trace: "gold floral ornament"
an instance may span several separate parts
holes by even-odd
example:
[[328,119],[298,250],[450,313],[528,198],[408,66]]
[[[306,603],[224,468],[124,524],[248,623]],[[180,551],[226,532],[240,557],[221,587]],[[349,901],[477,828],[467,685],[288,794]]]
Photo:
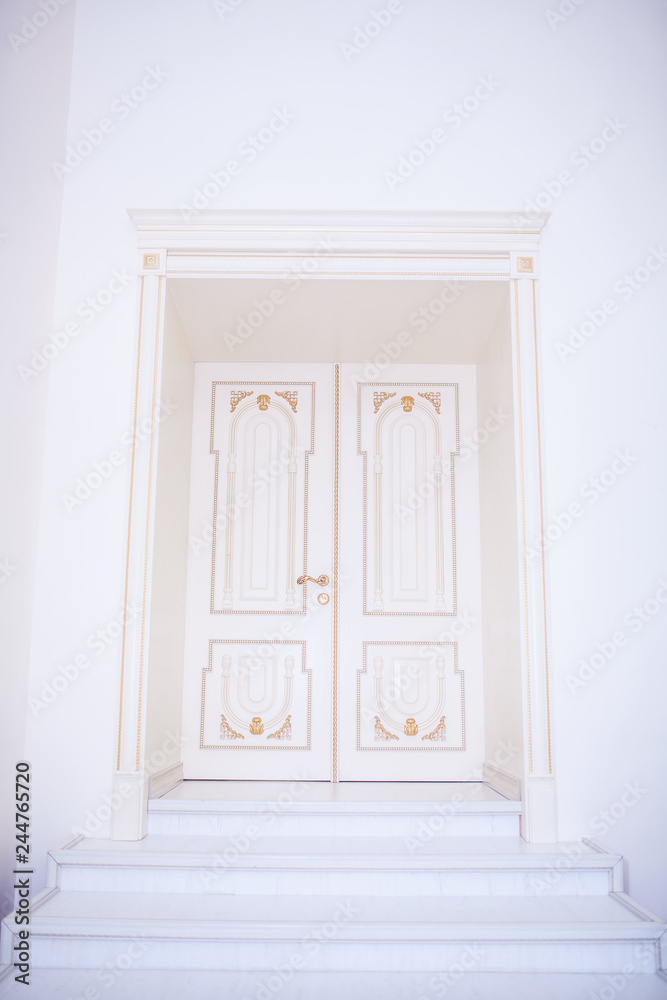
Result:
[[270,402],[270,396],[266,394],[260,394],[257,398],[258,405],[260,410],[265,411],[267,410]]
[[253,394],[252,390],[248,391],[232,390],[230,394],[230,412],[233,413],[238,405],[244,398]]
[[388,399],[396,395],[396,393],[379,392],[375,391],[373,395],[374,409],[374,413],[377,413],[384,402]]
[[289,391],[275,391],[276,396],[284,398],[291,408],[294,413],[297,413],[298,391]]
[[419,392],[418,395],[430,401],[434,407],[437,413],[440,414],[441,410],[441,396],[440,392]]
[[404,728],[404,732],[406,735],[413,736],[418,734],[418,726],[414,718],[407,718]]
[[290,741],[292,737],[291,715],[288,715],[282,726],[275,732],[268,735],[267,739],[285,740]]
[[401,400],[402,405],[405,412],[411,412],[413,408],[414,404],[414,398],[411,396],[404,396]]
[[264,732],[264,728],[261,717],[253,717],[252,721],[250,725],[250,733],[254,735],[260,735]]
[[227,722],[225,715],[221,713],[220,734],[220,738],[233,740],[238,739],[244,739],[243,734],[237,732],[231,728]]
[[398,740],[398,736],[391,733],[383,726],[378,716],[375,716],[374,739],[375,741],[388,742],[392,740]]
[[442,716],[436,728],[429,733],[423,736],[422,739],[424,741],[428,740],[434,742],[440,741],[443,742],[446,740],[446,733],[445,716]]

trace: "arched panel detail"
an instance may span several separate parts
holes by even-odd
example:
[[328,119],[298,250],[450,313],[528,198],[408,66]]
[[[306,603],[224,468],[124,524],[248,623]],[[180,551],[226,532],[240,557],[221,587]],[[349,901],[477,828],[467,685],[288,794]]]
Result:
[[[364,614],[456,614],[454,458],[458,452],[458,388],[456,384],[408,385],[388,384],[359,385],[358,404],[359,450],[364,460],[364,574]],[[420,392],[419,388],[437,390],[437,394]],[[395,387],[393,392],[377,392],[388,387]]]
[[246,384],[214,383],[211,422],[211,451],[216,460],[211,587],[211,612],[248,613],[305,613],[303,595],[298,595],[302,606],[298,608],[296,579],[305,566],[307,542],[307,460],[312,448],[314,387],[306,384],[311,391],[302,392],[303,401],[298,414],[263,388],[274,383],[259,384],[252,390],[240,388]]

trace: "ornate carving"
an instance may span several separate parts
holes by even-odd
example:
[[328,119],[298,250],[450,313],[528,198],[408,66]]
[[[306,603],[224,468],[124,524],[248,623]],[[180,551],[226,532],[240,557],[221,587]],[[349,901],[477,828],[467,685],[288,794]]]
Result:
[[406,735],[413,736],[418,734],[418,726],[414,718],[409,717],[411,718],[407,718],[404,727],[404,732]]
[[268,734],[267,739],[286,740],[291,742],[292,736],[291,715],[288,715],[282,726],[275,732],[271,734]]
[[406,412],[411,412],[414,405],[414,398],[411,396],[405,396],[400,400],[403,405],[403,410]]
[[294,413],[297,413],[298,391],[289,391],[276,391],[274,395],[284,398],[291,408]]
[[419,392],[418,395],[430,401],[434,407],[437,413],[440,414],[441,410],[441,396],[440,392]]
[[227,722],[225,715],[221,713],[220,734],[221,739],[228,739],[232,740],[239,739],[245,739],[244,735],[232,729]]
[[250,733],[254,735],[261,735],[264,731],[264,726],[261,717],[253,717],[252,721],[250,725]]
[[377,413],[382,405],[387,399],[392,397],[396,395],[396,393],[379,392],[375,391],[373,395],[374,409],[374,413]]
[[422,741],[428,740],[434,742],[440,741],[443,742],[446,740],[446,733],[445,716],[443,715],[440,719],[436,728],[422,737]]
[[270,396],[266,394],[260,394],[257,398],[259,409],[263,411],[267,410],[270,402]]
[[376,741],[388,742],[392,740],[399,740],[398,736],[391,733],[383,726],[378,716],[375,716],[374,739]]
[[230,394],[230,412],[234,412],[241,400],[248,396],[253,394],[253,391],[232,390]]

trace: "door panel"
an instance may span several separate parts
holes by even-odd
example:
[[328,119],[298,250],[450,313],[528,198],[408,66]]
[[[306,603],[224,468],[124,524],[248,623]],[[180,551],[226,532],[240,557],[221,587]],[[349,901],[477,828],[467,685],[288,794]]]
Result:
[[255,388],[228,379],[212,384],[211,449],[216,465],[214,512],[212,612],[305,612],[305,594],[297,592],[297,566],[303,567],[305,557],[308,491],[308,461],[313,452],[315,385],[308,383],[275,388],[272,382],[257,383]]
[[476,430],[475,366],[391,365],[391,380],[369,382],[362,379],[361,366],[341,366],[341,442],[340,617],[342,625],[340,672],[340,780],[459,780],[474,777],[483,760],[483,729],[479,507],[476,456],[469,451],[462,460],[459,441]]
[[319,604],[316,596],[331,593],[331,586],[296,582],[304,574],[333,576],[332,567],[332,365],[196,364],[193,430],[189,559],[188,564],[183,731],[185,737],[184,772],[186,778],[294,778],[329,779],[331,774],[332,603]]
[[356,365],[197,364],[195,377],[183,723],[185,778],[212,778],[382,780],[458,780],[474,778],[483,760],[483,728],[479,509],[476,455],[469,447],[462,456],[459,442],[477,428],[474,366],[391,366],[391,381],[364,382]]
[[359,385],[357,403],[359,447],[364,469],[364,613],[369,614],[455,614],[453,490],[453,456],[457,450],[458,384],[440,385],[431,391],[420,391],[410,384],[379,392],[375,385]]

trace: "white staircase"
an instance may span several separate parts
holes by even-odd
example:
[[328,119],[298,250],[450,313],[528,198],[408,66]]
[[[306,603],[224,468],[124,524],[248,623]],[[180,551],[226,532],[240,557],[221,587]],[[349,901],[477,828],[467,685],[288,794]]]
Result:
[[[142,970],[189,970],[254,973],[257,982],[281,975],[290,986],[319,972],[427,974],[424,997],[451,996],[460,969],[470,982],[487,974],[570,974],[627,978],[659,992],[626,992],[625,996],[667,996],[667,986],[655,975],[664,965],[667,926],[622,893],[622,859],[590,843],[550,845],[527,844],[519,835],[520,807],[481,784],[350,784],[254,782],[184,782],[150,805],[148,837],[139,842],[80,839],[50,854],[49,888],[34,901],[30,937],[33,970],[96,970],[126,966],[139,976]],[[13,924],[7,917],[2,928],[2,963],[10,963]],[[303,996],[329,996],[316,990]]]

